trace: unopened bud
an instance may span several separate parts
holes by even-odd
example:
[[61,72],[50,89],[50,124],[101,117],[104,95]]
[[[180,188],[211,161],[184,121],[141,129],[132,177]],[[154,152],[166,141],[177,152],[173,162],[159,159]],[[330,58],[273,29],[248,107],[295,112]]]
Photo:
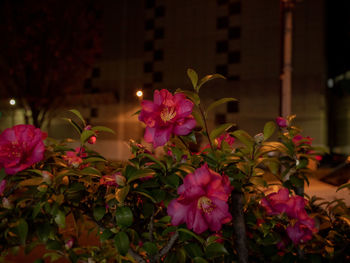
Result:
[[263,142],[264,138],[264,137],[263,133],[258,133],[260,134],[256,134],[254,137],[254,139],[257,144],[261,144]]
[[2,200],[2,206],[7,209],[12,209],[13,207],[13,206],[10,201],[6,198],[4,197]]
[[91,144],[95,144],[97,139],[97,137],[96,136],[92,136],[88,139],[88,143]]
[[67,240],[65,244],[65,248],[68,250],[72,248],[74,243],[74,241],[71,237],[71,239]]
[[117,184],[121,186],[125,186],[126,180],[126,178],[119,173],[115,175],[115,179]]
[[52,182],[53,176],[50,172],[46,171],[42,171],[42,175],[44,182],[50,185]]

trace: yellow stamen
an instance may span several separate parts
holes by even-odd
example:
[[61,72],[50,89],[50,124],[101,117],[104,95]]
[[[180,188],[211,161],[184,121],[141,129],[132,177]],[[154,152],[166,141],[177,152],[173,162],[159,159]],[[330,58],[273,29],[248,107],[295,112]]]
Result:
[[161,119],[165,122],[169,121],[175,117],[176,116],[176,112],[174,108],[172,106],[171,108],[165,107],[160,114]]
[[212,212],[214,210],[215,206],[212,202],[208,197],[202,196],[202,197],[198,199],[197,206],[197,208],[203,210],[203,212],[207,213],[208,214]]

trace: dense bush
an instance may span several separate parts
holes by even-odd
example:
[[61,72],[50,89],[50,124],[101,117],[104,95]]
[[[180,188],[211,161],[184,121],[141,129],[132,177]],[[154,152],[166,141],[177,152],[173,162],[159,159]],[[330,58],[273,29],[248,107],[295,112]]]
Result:
[[[208,81],[223,77],[217,74],[207,76],[199,80],[195,72],[189,68],[188,74],[195,91],[177,91],[174,95],[166,90],[155,91],[153,101],[142,101],[138,119],[146,124],[145,141],[156,147],[163,147],[163,154],[155,156],[154,151],[134,141],[130,141],[131,159],[125,163],[108,161],[87,145],[95,143],[101,132],[114,132],[106,127],[87,125],[78,111],[71,110],[73,118],[68,120],[80,136],[80,147],[74,149],[70,146],[73,140],[56,141],[48,137],[44,146],[45,133],[30,125],[20,125],[4,130],[0,136],[0,192],[2,199],[0,210],[0,248],[4,257],[14,247],[23,246],[27,253],[40,244],[44,244],[48,252],[38,262],[48,258],[55,260],[64,256],[73,262],[256,262],[344,262],[350,259],[350,218],[349,207],[341,200],[329,202],[303,195],[304,183],[308,183],[308,162],[320,160],[319,149],[313,148],[311,137],[303,137],[300,130],[292,124],[294,116],[286,118],[278,117],[275,122],[268,122],[263,128],[263,132],[253,136],[242,130],[230,131],[231,122],[208,131],[207,114],[217,106],[236,99],[224,98],[204,108],[199,97],[200,88]],[[100,245],[81,245],[81,235],[85,232],[98,236]],[[263,176],[268,173],[275,176],[280,185],[269,185]],[[208,145],[201,146],[196,143],[199,136],[206,138]],[[277,130],[279,139],[275,141],[268,140]]]

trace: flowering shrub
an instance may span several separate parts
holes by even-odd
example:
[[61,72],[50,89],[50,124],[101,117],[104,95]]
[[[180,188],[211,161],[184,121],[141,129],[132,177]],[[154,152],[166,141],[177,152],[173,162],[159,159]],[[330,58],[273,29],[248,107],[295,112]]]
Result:
[[[155,147],[163,146],[164,155],[155,157],[154,150],[130,140],[131,159],[126,163],[108,161],[98,153],[88,148],[89,144],[98,143],[97,135],[113,131],[105,127],[87,125],[78,111],[71,109],[72,118],[67,120],[80,136],[80,147],[74,149],[70,146],[71,140],[58,141],[48,138],[45,147],[42,141],[45,137],[41,131],[31,126],[20,125],[6,130],[1,134],[0,179],[0,248],[4,258],[13,248],[21,247],[27,252],[42,244],[46,251],[36,262],[53,261],[63,257],[72,262],[289,262],[328,262],[349,260],[350,229],[349,224],[349,207],[340,200],[321,202],[317,197],[309,197],[303,194],[303,185],[308,183],[308,164],[310,160],[319,158],[319,150],[312,146],[311,138],[301,136],[301,130],[292,125],[294,116],[277,118],[275,122],[268,122],[263,128],[263,132],[253,136],[242,130],[231,131],[232,123],[223,124],[211,130],[207,129],[207,116],[215,107],[236,99],[224,98],[204,107],[199,95],[200,90],[207,81],[223,77],[217,73],[200,79],[190,68],[187,72],[193,86],[193,91],[179,89],[174,95],[166,90],[155,91],[153,101],[142,101],[139,119],[146,125],[145,140]],[[278,191],[273,193],[269,190],[269,183],[265,179],[266,174],[273,175],[280,183]],[[205,137],[207,142],[196,147],[198,135]],[[270,140],[278,128],[278,141]],[[99,240],[94,243],[90,237],[96,236]]]

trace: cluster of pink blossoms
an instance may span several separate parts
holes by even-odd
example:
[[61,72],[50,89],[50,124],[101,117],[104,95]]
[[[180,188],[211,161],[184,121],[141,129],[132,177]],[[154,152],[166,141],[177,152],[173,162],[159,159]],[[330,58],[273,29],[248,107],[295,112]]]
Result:
[[177,190],[179,197],[171,201],[168,206],[167,211],[171,218],[172,225],[179,225],[186,222],[188,228],[199,234],[209,229],[213,231],[219,231],[223,224],[230,222],[232,218],[227,202],[229,196],[232,190],[228,176],[222,176],[208,168],[207,164],[206,164],[195,170],[195,172],[187,175],[184,179],[183,183]]
[[141,104],[142,108],[138,119],[146,124],[146,129],[144,137],[145,141],[153,144],[154,147],[162,146],[169,141],[171,134],[180,135],[186,135],[190,133],[197,123],[192,115],[193,104],[190,100],[186,99],[185,95],[180,93],[173,95],[168,91],[164,89],[158,91],[157,89],[154,93],[154,98],[153,102],[148,100],[143,100]]
[[276,215],[284,213],[291,219],[291,223],[286,230],[289,237],[293,242],[295,244],[303,243],[312,239],[312,234],[318,231],[315,226],[315,222],[313,218],[309,217],[305,209],[305,205],[307,204],[307,200],[300,196],[289,196],[289,190],[286,188],[282,188],[276,193],[270,194],[261,200],[261,204],[265,209],[268,215]]
[[5,168],[5,172],[11,175],[23,170],[40,161],[44,158],[45,145],[44,145],[43,141],[48,135],[32,125],[17,125],[13,127],[5,129],[0,135],[0,168]]
[[[72,166],[75,168],[79,167],[83,160],[82,158],[87,157],[87,153],[86,153],[84,148],[82,147],[79,147],[75,148],[75,151],[67,151],[63,157],[63,159],[67,161],[68,165]],[[83,168],[82,166],[81,168]]]

